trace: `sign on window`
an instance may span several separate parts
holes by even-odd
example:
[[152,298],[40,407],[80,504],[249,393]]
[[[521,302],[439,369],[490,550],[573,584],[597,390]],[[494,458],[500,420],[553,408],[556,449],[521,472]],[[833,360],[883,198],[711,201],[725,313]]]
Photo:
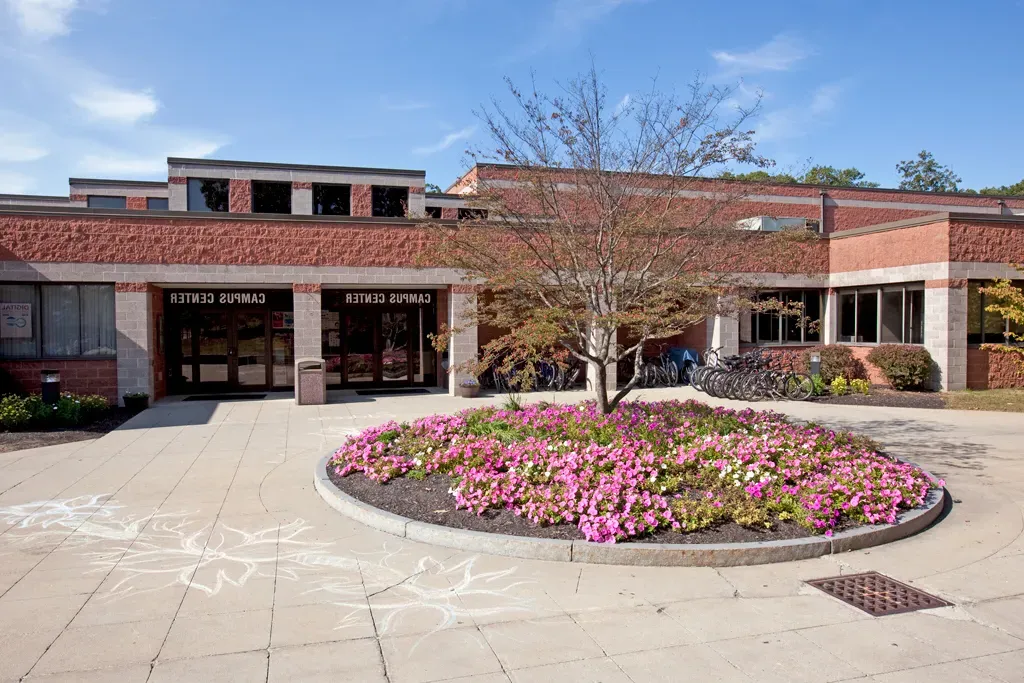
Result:
[[0,338],[33,338],[31,311],[31,303],[0,303]]

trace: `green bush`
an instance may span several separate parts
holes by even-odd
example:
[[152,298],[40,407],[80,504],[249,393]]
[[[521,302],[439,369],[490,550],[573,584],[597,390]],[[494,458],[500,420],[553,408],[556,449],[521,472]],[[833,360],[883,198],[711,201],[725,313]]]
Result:
[[820,374],[825,384],[830,384],[838,377],[849,378],[862,378],[866,376],[866,371],[861,361],[855,358],[850,347],[841,345],[832,344],[813,347],[804,351],[802,355],[803,364],[809,371],[811,354],[819,354],[821,359]]
[[33,415],[26,409],[23,399],[15,395],[8,395],[0,398],[0,425],[5,429],[11,430],[22,428],[29,423]]
[[820,396],[825,394],[828,386],[820,374],[815,374],[811,376],[813,387],[813,394],[816,396]]
[[917,389],[923,388],[928,382],[932,373],[932,359],[928,351],[924,347],[909,345],[883,344],[874,348],[868,356],[868,361],[879,369],[893,388],[898,390]]
[[834,378],[830,384],[830,390],[833,395],[842,396],[848,392],[848,383],[845,377],[839,376]]
[[854,379],[849,382],[851,392],[859,393],[864,395],[868,395],[870,390],[870,385],[868,381],[864,379]]
[[76,426],[82,423],[82,415],[81,404],[78,398],[70,394],[64,394],[58,400],[54,407],[54,418],[57,423],[62,426]]
[[91,422],[98,418],[110,408],[109,402],[105,397],[98,395],[81,395],[76,397],[80,403],[81,411],[81,415],[83,422]]

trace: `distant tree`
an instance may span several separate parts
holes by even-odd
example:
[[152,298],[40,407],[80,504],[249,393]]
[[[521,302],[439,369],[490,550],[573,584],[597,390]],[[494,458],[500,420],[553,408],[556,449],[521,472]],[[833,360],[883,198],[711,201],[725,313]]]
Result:
[[987,195],[1024,195],[1024,178],[1013,185],[983,188],[980,190],[980,194]]
[[865,187],[870,188],[879,187],[878,183],[864,180],[865,174],[854,167],[841,169],[831,166],[825,166],[815,165],[801,177],[800,182],[804,183],[842,187]]
[[928,150],[922,150],[918,155],[917,159],[901,161],[896,166],[896,170],[903,178],[899,185],[899,189],[930,192],[960,192],[959,184],[963,180],[952,171],[949,167],[939,164]]
[[799,182],[797,178],[789,174],[784,173],[772,174],[763,170],[758,170],[745,173],[735,173],[728,171],[721,172],[718,177],[725,179],[766,183],[795,183]]
[[443,190],[437,185],[433,183],[427,182],[425,185],[426,192],[435,193],[443,193]]

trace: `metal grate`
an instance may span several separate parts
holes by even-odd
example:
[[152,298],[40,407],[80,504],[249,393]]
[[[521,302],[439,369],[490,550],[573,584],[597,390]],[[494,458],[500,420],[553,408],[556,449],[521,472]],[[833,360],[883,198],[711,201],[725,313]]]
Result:
[[874,616],[882,616],[947,606],[952,604],[876,572],[860,574],[834,577],[807,581],[808,584]]

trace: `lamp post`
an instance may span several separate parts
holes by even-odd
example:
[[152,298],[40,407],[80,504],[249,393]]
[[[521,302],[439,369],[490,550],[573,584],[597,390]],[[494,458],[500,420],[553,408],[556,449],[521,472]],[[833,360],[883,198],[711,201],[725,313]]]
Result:
[[821,358],[819,353],[814,353],[810,355],[809,364],[810,373],[813,377],[813,375],[820,375]]
[[41,372],[41,397],[44,402],[50,404],[56,404],[60,397],[61,383],[60,371],[53,369],[43,369]]

